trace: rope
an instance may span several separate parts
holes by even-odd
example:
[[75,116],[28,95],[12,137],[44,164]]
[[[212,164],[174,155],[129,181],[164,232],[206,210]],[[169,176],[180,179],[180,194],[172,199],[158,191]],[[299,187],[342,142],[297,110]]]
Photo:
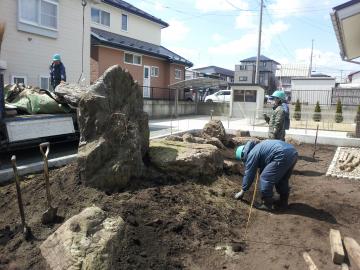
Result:
[[243,240],[245,242],[246,240],[248,229],[249,222],[251,217],[253,205],[255,200],[257,188],[259,177],[259,173],[257,170],[257,175],[255,185],[252,199],[251,203],[248,217],[245,229],[245,232]]

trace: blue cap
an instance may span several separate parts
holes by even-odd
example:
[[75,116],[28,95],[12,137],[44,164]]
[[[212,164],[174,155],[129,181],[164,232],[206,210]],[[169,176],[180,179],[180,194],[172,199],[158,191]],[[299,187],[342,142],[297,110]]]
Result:
[[54,54],[53,57],[53,59],[51,60],[56,61],[61,61],[61,59],[60,54]]
[[241,160],[242,158],[243,152],[243,148],[244,150],[245,145],[242,145],[240,146],[236,149],[235,156],[237,160]]

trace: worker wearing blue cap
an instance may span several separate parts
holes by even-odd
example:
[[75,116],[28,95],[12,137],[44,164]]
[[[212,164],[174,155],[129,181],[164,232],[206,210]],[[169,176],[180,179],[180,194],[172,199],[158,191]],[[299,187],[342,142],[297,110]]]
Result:
[[60,83],[66,82],[66,74],[65,67],[61,61],[61,58],[59,54],[54,54],[52,59],[52,63],[50,67],[50,76],[51,84],[54,90]]
[[[260,169],[260,187],[262,199],[262,203],[259,205],[255,205],[258,209],[271,211],[274,206],[280,208],[286,208],[288,205],[289,191],[290,191],[289,182],[294,166],[296,165],[298,154],[297,150],[290,144],[279,140],[266,140],[259,143],[252,141],[247,142],[246,144],[238,147],[236,151],[236,158],[244,162],[245,166],[245,171],[242,183],[242,190],[235,195],[235,199],[242,199],[244,195],[250,188],[256,175],[257,170]],[[273,186],[280,195],[280,200],[273,202]]]

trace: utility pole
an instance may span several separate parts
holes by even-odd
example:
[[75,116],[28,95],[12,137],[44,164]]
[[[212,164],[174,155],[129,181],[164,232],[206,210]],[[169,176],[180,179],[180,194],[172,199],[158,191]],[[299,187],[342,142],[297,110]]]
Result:
[[308,77],[311,77],[312,71],[312,67],[313,53],[314,39],[312,39],[312,46],[311,50],[310,63],[308,75]]
[[260,13],[259,26],[258,43],[258,50],[257,55],[256,66],[255,83],[258,84],[259,84],[259,62],[260,58],[261,44],[261,39],[262,27],[262,23],[263,5],[263,0],[261,0]]

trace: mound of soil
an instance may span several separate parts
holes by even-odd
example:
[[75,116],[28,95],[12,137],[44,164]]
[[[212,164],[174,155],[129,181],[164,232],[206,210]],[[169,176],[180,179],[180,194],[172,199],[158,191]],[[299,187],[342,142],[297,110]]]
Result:
[[[121,215],[127,224],[121,250],[117,251],[118,263],[113,269],[284,269],[307,269],[302,256],[303,251],[308,251],[319,268],[331,270],[339,268],[332,264],[328,236],[330,228],[340,229],[343,236],[351,236],[360,243],[360,182],[341,179],[335,179],[324,176],[334,154],[335,147],[322,147],[317,151],[316,160],[312,159],[313,148],[308,145],[297,146],[299,153],[299,159],[291,180],[292,188],[289,211],[270,213],[254,210],[250,221],[245,249],[237,244],[243,239],[250,203],[233,200],[233,194],[241,189],[241,176],[220,176],[216,181],[209,183],[198,183],[194,181],[181,182],[170,179],[163,175],[155,174],[151,181],[134,180],[129,188],[119,193],[110,194],[86,187],[80,182],[75,163],[50,172],[51,191],[54,196],[54,204],[59,206],[59,214],[66,220],[88,206],[97,205],[111,215]],[[48,269],[40,253],[39,245],[60,226],[62,220],[49,227],[41,224],[41,215],[46,208],[44,182],[41,174],[26,178],[22,183],[22,187],[26,218],[34,237],[29,243],[24,240],[20,230],[20,222],[14,184],[0,187],[0,269],[7,269],[11,265],[12,269]],[[232,253],[215,247],[229,245],[233,247]],[[250,201],[250,191],[246,200]]]

